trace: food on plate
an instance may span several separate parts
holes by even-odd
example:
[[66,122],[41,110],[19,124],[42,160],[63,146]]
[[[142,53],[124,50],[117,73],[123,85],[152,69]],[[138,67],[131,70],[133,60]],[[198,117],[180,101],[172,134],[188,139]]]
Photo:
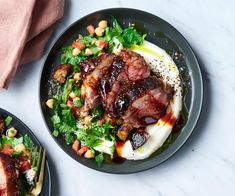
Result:
[[62,64],[58,66],[54,71],[53,75],[53,79],[61,84],[64,84],[66,80],[66,78],[71,72],[72,74],[73,68],[71,65],[63,64]]
[[7,155],[0,153],[0,195],[20,195],[20,191],[18,183],[18,179],[17,162],[12,158]]
[[1,115],[0,120],[3,125],[2,134],[0,137],[0,195],[24,195],[32,189],[35,185],[35,180],[37,176],[39,165],[36,165],[38,157],[38,153],[36,152],[36,148],[31,139],[26,135],[20,137],[16,128],[12,127],[11,124],[12,117],[8,116],[4,119]]
[[170,135],[176,124],[179,118],[182,107],[182,83],[179,71],[176,65],[170,56],[164,50],[153,44],[145,40],[145,35],[143,35],[132,25],[124,29],[120,25],[114,17],[112,26],[109,26],[109,22],[105,20],[100,21],[97,27],[93,24],[88,24],[87,29],[88,35],[79,35],[77,39],[69,46],[62,48],[61,64],[57,66],[52,74],[52,80],[55,84],[50,88],[57,88],[56,92],[48,98],[46,104],[54,113],[51,119],[54,128],[53,135],[56,137],[60,135],[64,136],[67,143],[78,155],[87,158],[94,158],[99,166],[104,160],[107,155],[113,159],[119,157],[130,160],[138,160],[147,158],[162,146]]

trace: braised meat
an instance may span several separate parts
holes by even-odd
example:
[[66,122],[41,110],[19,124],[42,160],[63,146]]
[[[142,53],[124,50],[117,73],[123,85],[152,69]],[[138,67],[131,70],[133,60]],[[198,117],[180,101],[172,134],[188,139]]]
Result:
[[158,86],[152,90],[146,91],[139,96],[129,104],[128,109],[127,109],[122,117],[124,120],[124,122],[128,122],[128,123],[132,124],[133,127],[137,128],[146,126],[153,123],[157,122],[158,119],[162,117],[166,110],[171,98],[172,98],[172,88],[168,85],[164,83],[160,80],[158,80]]
[[126,140],[130,133],[133,129],[132,125],[128,124],[129,123],[125,123],[119,127],[117,134],[118,138],[123,141],[127,141]]
[[20,194],[19,188],[18,185],[18,177],[15,160],[8,156],[2,153],[0,153],[0,195],[3,196],[19,196]]
[[100,82],[101,78],[104,77],[107,71],[112,64],[114,60],[115,56],[114,54],[102,54],[97,58],[99,62],[96,67],[94,71],[93,71],[88,75],[86,77],[83,81],[83,83],[81,87],[81,96],[84,101],[84,108],[88,110],[98,106],[100,103],[100,95],[98,94]]
[[[150,75],[150,69],[142,56],[132,51],[125,49],[123,49],[118,56],[114,54],[103,54],[93,60],[85,61],[80,64],[83,80],[81,91],[82,98],[85,104],[83,109],[88,111],[102,103],[103,107],[110,118],[114,119],[119,122],[124,123],[119,129],[117,135],[121,140],[125,141],[132,130],[143,127],[156,122],[165,112],[173,95],[173,89],[160,78],[156,76]],[[141,135],[133,135],[136,137]]]
[[54,71],[52,75],[53,80],[60,83],[60,84],[64,84],[66,80],[66,78],[71,72],[72,74],[73,68],[71,65],[67,64],[60,64],[62,65],[57,66]]
[[125,68],[125,70],[128,76],[129,80],[134,81],[141,80],[149,76],[150,74],[150,69],[143,57],[137,53],[126,49],[123,49],[120,53],[120,57],[122,58],[126,65]]
[[161,81],[154,76],[148,76],[150,77],[138,81],[127,89],[123,91],[120,91],[117,96],[114,104],[114,109],[116,113],[116,116],[121,117],[128,108],[131,103],[135,100],[148,92],[148,91],[158,87]]
[[[102,101],[105,105],[105,103],[108,98],[108,94],[112,91],[114,85],[115,86],[116,86],[115,82],[119,82],[120,78],[123,79],[120,81],[124,82],[127,80],[126,73],[125,75],[124,69],[125,65],[124,61],[123,61],[117,56],[115,56],[113,63],[105,75],[101,80],[100,85],[101,90],[100,92],[102,99]],[[119,77],[120,75],[122,76],[123,74],[124,72],[124,77]]]
[[101,79],[101,91],[100,91],[102,98],[102,103],[108,113],[112,116],[117,118],[118,117],[117,113],[118,113],[114,107],[114,103],[118,94],[120,91],[124,92],[137,81],[146,78],[150,75],[150,70],[143,57],[136,53],[125,49],[124,48],[121,52],[119,57],[116,57],[117,61],[111,67],[107,73],[104,78]]
[[117,117],[116,114],[116,112],[114,108],[114,103],[118,94],[121,90],[124,91],[129,88],[132,84],[129,80],[128,77],[125,72],[121,72],[117,77],[115,81],[112,86],[111,91],[106,94],[104,90],[103,90],[101,85],[101,89],[103,100],[102,98],[102,103],[104,107],[105,109],[106,107],[106,112],[112,116],[113,117]]
[[3,132],[5,127],[5,125],[4,118],[0,115],[0,137]]
[[80,61],[79,67],[80,65],[82,79],[85,79],[86,75],[90,74],[95,68],[100,61],[101,58],[100,57],[90,60],[85,60],[81,62]]

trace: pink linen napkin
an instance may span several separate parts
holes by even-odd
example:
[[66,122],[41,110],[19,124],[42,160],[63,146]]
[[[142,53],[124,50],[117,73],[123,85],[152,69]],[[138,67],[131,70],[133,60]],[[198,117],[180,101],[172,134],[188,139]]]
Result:
[[7,0],[0,0],[0,41],[1,45],[0,56],[0,88],[4,88],[7,89],[11,81],[14,76],[19,65],[35,60],[41,56],[44,47],[51,35],[56,22],[63,16],[64,4],[64,0]]

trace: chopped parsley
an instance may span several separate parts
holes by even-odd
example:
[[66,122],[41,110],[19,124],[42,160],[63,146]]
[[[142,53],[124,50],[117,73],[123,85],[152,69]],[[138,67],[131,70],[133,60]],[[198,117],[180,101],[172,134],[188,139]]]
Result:
[[86,59],[82,54],[77,56],[73,56],[72,51],[73,53],[73,49],[72,46],[68,46],[63,48],[62,47],[61,63],[64,64],[68,64],[68,63],[74,66],[75,71],[78,72],[80,71],[80,69],[78,65],[81,61]]
[[31,138],[30,138],[27,134],[23,136],[23,144],[25,145],[26,149],[32,149],[34,146],[34,144]]
[[5,120],[5,125],[8,126],[9,126],[12,120],[12,117],[11,116],[7,116]]
[[80,99],[76,99],[78,100],[74,100],[73,103],[75,106],[79,108],[83,106],[83,101]]

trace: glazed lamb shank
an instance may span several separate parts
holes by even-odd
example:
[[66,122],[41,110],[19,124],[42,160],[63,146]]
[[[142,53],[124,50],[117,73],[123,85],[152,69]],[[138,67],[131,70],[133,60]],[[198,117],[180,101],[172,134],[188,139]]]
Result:
[[[103,54],[94,59],[84,61],[80,63],[81,71],[83,79],[83,83],[81,89],[81,95],[84,102],[84,109],[89,111],[89,110],[102,104],[105,111],[108,116],[114,119],[118,119],[118,122],[122,122],[122,125],[128,125],[128,132],[134,128],[137,129],[154,123],[165,114],[166,110],[173,95],[173,88],[162,80],[161,78],[152,74],[148,65],[142,56],[132,51],[123,48],[119,55],[111,54]],[[119,138],[126,141],[126,135],[119,134]]]

